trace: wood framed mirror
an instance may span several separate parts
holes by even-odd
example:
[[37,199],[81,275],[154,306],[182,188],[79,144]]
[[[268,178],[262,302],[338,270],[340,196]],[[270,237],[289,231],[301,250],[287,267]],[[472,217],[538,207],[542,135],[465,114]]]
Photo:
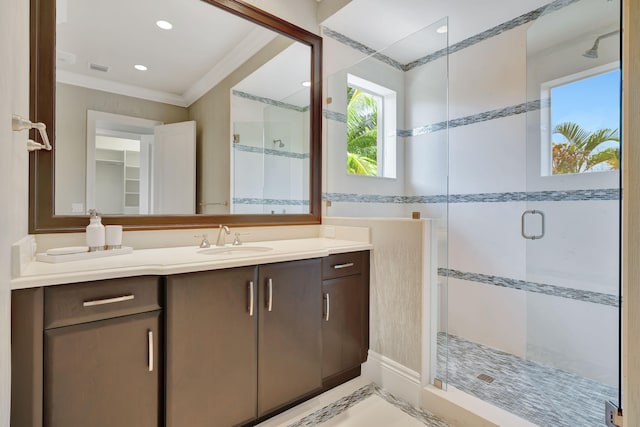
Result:
[[[193,41],[183,39],[175,48],[175,57],[170,57],[170,44],[156,20],[163,16],[157,3],[141,7],[147,22],[126,20],[118,8],[108,28],[110,12],[72,0],[41,0],[31,0],[31,38],[30,119],[45,123],[54,150],[30,153],[29,233],[80,232],[88,223],[87,209],[98,208],[105,224],[121,224],[128,230],[216,227],[220,224],[240,226],[319,224],[321,219],[322,38],[240,0],[165,0],[168,10],[174,10],[176,27],[186,29]],[[160,132],[154,126],[169,127],[180,121],[193,130],[191,148],[163,152],[159,140],[147,150],[144,139]],[[149,33],[127,33],[145,25],[153,27],[154,39],[136,53],[147,58],[150,71],[164,70],[165,81],[151,73],[145,75],[122,64],[133,61],[127,46],[139,46]],[[104,41],[113,37],[112,46],[61,43],[88,40]],[[160,202],[169,198],[166,188],[172,188],[174,196],[189,196],[165,205]],[[186,171],[189,179],[181,180],[181,174],[157,174],[175,169]],[[139,144],[133,148],[117,140],[131,136]],[[207,44],[217,40],[227,41],[226,50]],[[232,25],[212,20],[228,17],[240,21]],[[81,4],[86,12],[100,13],[99,19],[82,16]],[[98,199],[114,188],[121,189],[109,195],[109,203]],[[191,16],[184,16],[185,2],[195,9]],[[76,26],[90,32],[92,36],[76,35]],[[174,158],[181,152],[189,153],[187,162]],[[298,88],[274,89],[294,81]],[[166,60],[159,66],[156,59],[164,54]],[[130,44],[117,38],[128,34]],[[112,58],[102,51],[118,51]],[[290,64],[284,72],[276,65]],[[304,79],[293,71],[304,70]],[[97,100],[91,97],[98,93],[105,96]],[[171,111],[161,118],[159,111]],[[219,105],[229,105],[226,112]],[[300,64],[293,66],[292,57]]]

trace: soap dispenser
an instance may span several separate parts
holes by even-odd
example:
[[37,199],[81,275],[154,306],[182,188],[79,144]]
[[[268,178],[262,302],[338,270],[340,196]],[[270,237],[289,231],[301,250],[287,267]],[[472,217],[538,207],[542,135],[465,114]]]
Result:
[[98,214],[98,212],[94,209],[89,210],[90,218],[90,224],[86,228],[86,244],[89,248],[89,252],[93,252],[100,251],[104,250],[105,242],[105,227],[101,222],[101,218]]

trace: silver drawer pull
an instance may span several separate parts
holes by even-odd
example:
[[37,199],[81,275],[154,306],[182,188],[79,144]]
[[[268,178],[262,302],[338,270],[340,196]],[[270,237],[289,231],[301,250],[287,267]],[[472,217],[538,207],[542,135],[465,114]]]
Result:
[[111,298],[98,300],[86,301],[83,302],[83,306],[86,307],[96,306],[101,305],[121,302],[133,300],[136,297],[132,294],[128,295],[117,297]]
[[270,313],[272,310],[273,288],[273,282],[271,278],[269,278],[267,284],[267,309]]
[[253,281],[249,281],[249,306],[248,308],[249,316],[253,317],[254,313],[254,283]]
[[352,267],[355,265],[352,261],[351,263],[340,264],[336,265],[333,266],[334,269],[340,269]]
[[148,362],[148,368],[149,372],[153,372],[154,368],[154,350],[153,337],[153,333],[150,329],[148,332],[148,353],[149,357]]
[[330,297],[329,293],[326,293],[325,296],[326,305],[325,308],[325,321],[329,321],[330,319]]

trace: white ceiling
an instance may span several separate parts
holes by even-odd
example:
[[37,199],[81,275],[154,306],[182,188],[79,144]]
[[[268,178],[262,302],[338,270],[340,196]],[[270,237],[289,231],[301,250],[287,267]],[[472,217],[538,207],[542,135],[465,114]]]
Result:
[[[354,0],[322,24],[376,50],[383,50],[384,54],[404,64],[445,47],[447,42],[451,45],[550,3],[551,0]],[[620,0],[581,0],[572,5],[546,16],[543,24],[537,26],[535,37],[527,47],[531,50],[538,50],[578,36],[592,34],[602,28],[609,28],[617,25]],[[435,34],[435,30],[448,20],[448,36]],[[422,37],[411,37],[412,45],[402,39],[422,30]]]
[[[63,51],[75,58],[75,64],[58,60],[57,65],[59,81],[106,90],[140,96],[148,99],[155,96],[175,104],[189,105],[278,34],[230,14],[199,0],[59,0],[57,34],[58,58]],[[162,19],[173,23],[173,29],[168,31],[158,28],[155,23]],[[89,62],[110,67],[107,73],[88,69]],[[142,72],[133,68],[137,63],[147,66],[149,70]]]
[[309,107],[310,89],[302,86],[302,82],[309,81],[310,71],[310,47],[299,43],[294,43],[264,65],[258,70],[245,78],[242,82],[235,86],[234,89],[255,95],[292,104],[301,107]]
[[[61,53],[71,53],[76,63],[58,61],[58,80],[64,82],[186,106],[193,102],[275,37],[275,33],[227,13],[200,0],[58,0],[57,50]],[[322,24],[379,51],[403,63],[444,47],[458,42],[549,3],[545,0],[354,0]],[[618,8],[620,0],[582,0],[558,12],[536,26],[536,39],[531,41],[529,49],[543,49],[545,45],[581,34],[592,34],[595,28],[611,26],[606,10]],[[287,81],[291,87],[277,92],[292,94],[300,91],[300,83],[308,73],[307,62],[293,59],[309,53],[306,45],[286,50],[283,57],[270,62],[265,67],[270,85],[264,85],[254,74],[239,89],[257,95],[275,99],[276,81]],[[162,30],[154,24],[159,19],[169,20],[175,26],[171,31]],[[421,29],[424,36],[411,38],[420,41],[419,45],[400,41]],[[87,67],[89,62],[110,67],[108,73],[91,70]],[[434,36],[434,30],[447,21],[449,34]],[[149,67],[148,71],[141,72],[132,68],[137,63]],[[278,62],[285,64],[286,76],[275,69]],[[294,51],[307,48],[307,53]],[[576,13],[581,7],[586,11]]]
[[377,50],[383,49],[408,36],[447,17],[449,18],[449,44],[453,44],[549,3],[549,0],[386,0],[354,0],[326,21],[324,25],[366,45]]

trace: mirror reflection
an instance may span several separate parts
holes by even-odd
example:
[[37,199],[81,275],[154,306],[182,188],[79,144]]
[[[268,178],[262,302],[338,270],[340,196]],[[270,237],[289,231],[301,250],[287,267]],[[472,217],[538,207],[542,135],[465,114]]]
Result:
[[88,209],[95,208],[101,213],[114,215],[268,213],[309,213],[310,88],[310,47],[228,13],[199,0],[180,1],[175,0],[126,2],[120,0],[101,2],[94,0],[57,0],[56,68],[55,213],[59,215],[85,215]]

